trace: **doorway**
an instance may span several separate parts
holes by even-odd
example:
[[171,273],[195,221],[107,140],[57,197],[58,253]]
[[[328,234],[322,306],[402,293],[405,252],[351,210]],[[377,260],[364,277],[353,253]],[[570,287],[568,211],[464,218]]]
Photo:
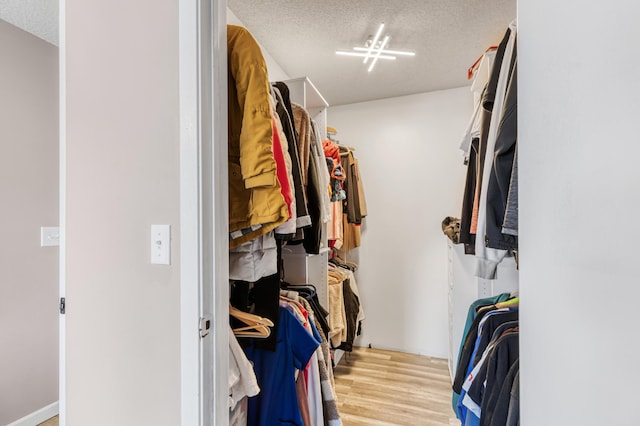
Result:
[[57,245],[58,225],[58,50],[56,46],[0,19],[0,55],[3,59],[0,83],[2,98],[0,105],[0,191],[3,201],[0,216],[4,225],[0,250],[0,298],[2,305],[0,316],[0,339],[3,343],[0,367],[0,425],[19,421],[18,425],[35,424],[57,413],[58,387],[58,265],[59,249]]

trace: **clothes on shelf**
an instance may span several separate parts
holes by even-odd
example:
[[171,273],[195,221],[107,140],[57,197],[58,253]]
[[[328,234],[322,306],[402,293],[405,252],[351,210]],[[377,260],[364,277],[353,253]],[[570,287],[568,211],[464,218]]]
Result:
[[497,49],[487,52],[481,61],[472,86],[475,98],[475,109],[461,144],[467,166],[467,174],[462,206],[460,236],[460,242],[465,244],[465,252],[476,256],[477,262],[475,274],[480,278],[495,279],[497,267],[504,257],[517,250],[517,59],[517,24],[515,19],[509,26]]
[[507,293],[493,297],[475,300],[470,306],[461,344],[453,387],[453,409],[463,426],[502,426],[506,424],[518,424],[519,416],[519,336],[518,307],[519,299]]

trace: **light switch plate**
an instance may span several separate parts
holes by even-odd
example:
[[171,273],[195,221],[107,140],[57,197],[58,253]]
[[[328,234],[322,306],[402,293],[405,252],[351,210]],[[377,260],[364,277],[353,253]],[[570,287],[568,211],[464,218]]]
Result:
[[153,224],[151,227],[151,264],[160,264],[169,265],[170,263],[171,240],[170,231],[170,225],[165,225]]
[[52,246],[60,246],[60,232],[59,227],[41,227],[41,247]]

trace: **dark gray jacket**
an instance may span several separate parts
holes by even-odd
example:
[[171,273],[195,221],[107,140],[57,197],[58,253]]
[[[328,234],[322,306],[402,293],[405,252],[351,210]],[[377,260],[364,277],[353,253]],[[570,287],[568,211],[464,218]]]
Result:
[[486,227],[487,247],[504,250],[517,249],[517,237],[502,232],[510,186],[517,140],[517,64],[516,53],[514,48],[514,59],[510,78],[507,90],[503,112],[499,127],[495,146],[493,166],[487,191],[487,204],[486,211],[487,223]]

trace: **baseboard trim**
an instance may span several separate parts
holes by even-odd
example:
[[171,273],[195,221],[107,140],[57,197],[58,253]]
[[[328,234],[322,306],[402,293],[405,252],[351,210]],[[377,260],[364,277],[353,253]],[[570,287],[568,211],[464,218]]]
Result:
[[13,422],[6,426],[35,426],[57,415],[59,411],[59,405],[58,401],[51,404],[25,416],[24,417]]

